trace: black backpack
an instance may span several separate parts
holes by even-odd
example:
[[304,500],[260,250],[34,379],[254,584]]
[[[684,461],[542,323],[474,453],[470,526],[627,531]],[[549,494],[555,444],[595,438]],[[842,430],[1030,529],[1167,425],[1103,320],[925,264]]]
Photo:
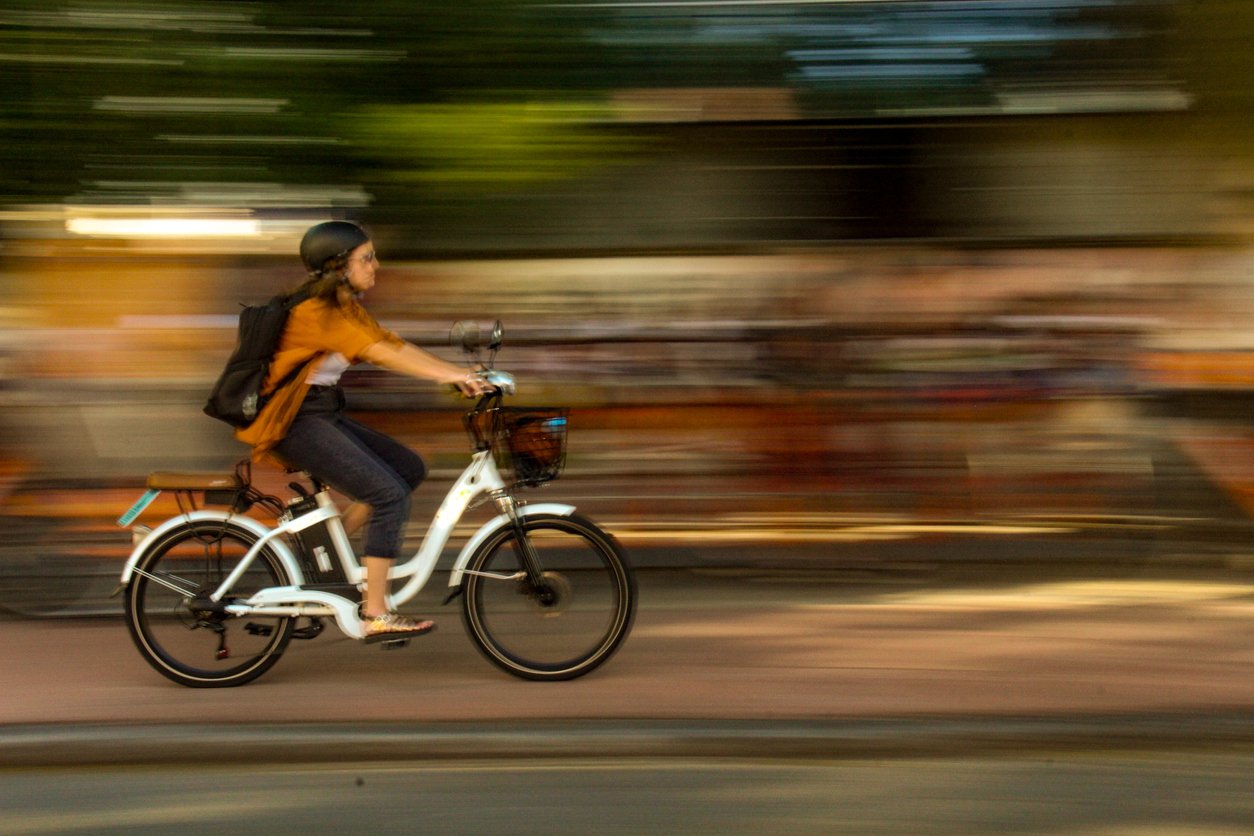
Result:
[[[251,425],[269,398],[261,393],[272,359],[277,349],[291,309],[308,298],[308,294],[300,291],[290,296],[278,295],[261,305],[244,306],[240,314],[237,345],[212,390],[204,409],[205,414],[240,428]],[[275,392],[299,374],[299,367],[275,387]]]

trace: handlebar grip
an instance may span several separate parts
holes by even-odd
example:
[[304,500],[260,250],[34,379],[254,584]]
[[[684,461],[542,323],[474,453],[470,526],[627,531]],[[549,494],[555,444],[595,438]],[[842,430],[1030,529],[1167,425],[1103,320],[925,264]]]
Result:
[[516,390],[516,384],[513,375],[506,372],[490,369],[483,374],[483,378],[486,383],[495,388],[500,394],[513,394]]

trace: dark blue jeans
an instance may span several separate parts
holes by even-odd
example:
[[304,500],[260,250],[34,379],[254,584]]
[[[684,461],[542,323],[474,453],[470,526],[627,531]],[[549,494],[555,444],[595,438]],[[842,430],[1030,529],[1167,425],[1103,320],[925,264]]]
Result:
[[289,466],[302,469],[352,499],[369,505],[372,509],[363,555],[394,559],[400,556],[403,543],[403,529],[409,515],[411,493],[426,477],[426,465],[418,454],[386,435],[363,425],[344,415],[344,395],[338,387],[312,387],[285,438],[273,450]]

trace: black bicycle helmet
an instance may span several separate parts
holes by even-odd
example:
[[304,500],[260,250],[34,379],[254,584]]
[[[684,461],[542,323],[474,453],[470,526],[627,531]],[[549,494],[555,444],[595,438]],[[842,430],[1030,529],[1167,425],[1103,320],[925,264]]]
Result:
[[307,231],[300,244],[300,256],[307,269],[312,273],[319,273],[329,260],[347,253],[370,240],[368,235],[356,224],[346,221],[330,221],[317,224]]

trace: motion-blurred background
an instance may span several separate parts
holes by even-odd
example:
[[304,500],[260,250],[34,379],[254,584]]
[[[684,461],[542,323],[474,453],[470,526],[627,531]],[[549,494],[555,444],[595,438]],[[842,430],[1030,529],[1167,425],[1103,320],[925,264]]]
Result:
[[[70,572],[115,574],[129,535],[113,525],[152,469],[228,469],[247,452],[199,408],[233,342],[238,303],[259,301],[302,280],[295,245],[310,223],[339,216],[371,227],[385,268],[368,303],[386,325],[448,357],[447,330],[455,319],[505,320],[507,345],[499,363],[521,377],[520,401],[574,406],[568,477],[551,488],[588,505],[631,546],[712,561],[716,549],[785,553],[832,565],[900,560],[1063,563],[1082,550],[1087,564],[1249,567],[1254,445],[1248,413],[1254,401],[1254,153],[1250,146],[1254,5],[1242,0],[735,0],[588,2],[449,0],[336,3],[8,0],[0,17],[0,603],[18,611],[48,613],[74,606]],[[457,400],[432,388],[366,369],[352,377],[353,402],[367,418],[410,440],[442,475],[463,459]]]

